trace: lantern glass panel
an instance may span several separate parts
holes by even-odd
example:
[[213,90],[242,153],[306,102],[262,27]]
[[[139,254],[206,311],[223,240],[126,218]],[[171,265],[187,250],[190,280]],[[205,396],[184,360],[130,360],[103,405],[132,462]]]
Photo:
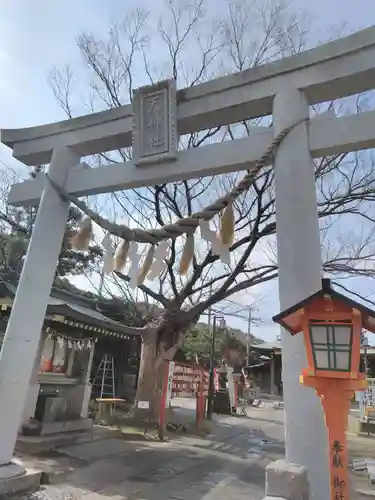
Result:
[[352,338],[352,329],[351,325],[328,324],[310,324],[310,335],[314,361],[316,370],[346,371],[350,371]]
[[321,326],[319,325],[318,325],[311,326],[311,328],[312,344],[322,344],[326,345],[327,341],[327,329],[326,325]]
[[349,347],[351,346],[351,336],[352,330],[351,326],[341,325],[335,325],[334,328],[337,337],[336,342],[339,342],[338,343],[346,346]]
[[350,357],[350,352],[346,351],[336,351],[336,366],[338,370],[345,370],[345,371],[350,369],[350,361],[351,355]]
[[330,354],[328,350],[319,350],[315,352],[315,358],[316,368],[318,368],[324,370],[328,370],[330,365],[329,360],[329,354]]

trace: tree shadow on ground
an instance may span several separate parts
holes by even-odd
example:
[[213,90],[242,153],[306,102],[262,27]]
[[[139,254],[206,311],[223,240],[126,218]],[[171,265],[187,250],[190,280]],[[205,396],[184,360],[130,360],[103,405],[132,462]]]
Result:
[[[142,457],[143,467],[138,462],[131,467],[128,460],[124,461],[119,457],[111,460],[101,461],[91,466],[86,471],[78,471],[65,479],[64,495],[68,498],[79,498],[82,494],[95,493],[102,498],[108,498],[119,496],[126,498],[149,500],[165,500],[169,499],[188,500],[200,500],[223,483],[218,491],[226,489],[229,493],[234,484],[236,489],[248,489],[250,485],[260,494],[251,498],[261,498],[264,494],[264,464],[254,463],[249,467],[246,463],[231,463],[228,468],[228,459],[222,455],[215,458],[200,455],[193,451],[180,451],[177,455],[175,450],[160,450],[149,451],[153,456],[150,464],[150,457]],[[230,493],[229,498],[237,498],[238,495]],[[49,497],[52,491],[46,491]]]
[[[204,438],[189,438],[185,440],[179,436],[174,441],[163,443],[124,442],[119,445],[119,440],[115,439],[114,454],[110,455],[109,440],[100,440],[81,445],[81,460],[84,455],[85,446],[90,453],[86,455],[94,457],[92,462],[86,461],[87,465],[65,475],[57,480],[57,484],[45,485],[41,491],[33,495],[17,497],[20,500],[37,500],[48,498],[55,498],[59,500],[84,500],[85,496],[90,494],[90,498],[102,499],[115,497],[148,500],[201,500],[214,489],[215,497],[234,498],[241,500],[250,497],[254,500],[261,499],[264,495],[265,473],[264,469],[268,462],[284,455],[283,442],[269,435],[266,430],[250,428],[248,420],[243,422],[239,419],[230,419],[229,423],[216,421],[214,432]],[[106,457],[100,454],[107,447]]]

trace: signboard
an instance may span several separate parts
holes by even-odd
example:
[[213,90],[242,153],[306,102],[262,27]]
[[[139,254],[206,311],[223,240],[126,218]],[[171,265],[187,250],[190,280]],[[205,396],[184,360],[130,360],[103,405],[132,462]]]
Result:
[[235,408],[237,406],[236,401],[235,389],[233,375],[233,368],[228,366],[227,369],[227,379],[230,403],[231,408]]
[[[200,379],[202,368],[198,365],[184,365],[179,363],[175,363],[172,384],[172,397],[194,398],[196,397],[197,383]],[[203,374],[204,386],[204,392],[206,396],[208,392],[209,373],[205,369]]]
[[[368,409],[372,408],[375,412],[375,379],[371,378],[372,379],[367,379],[368,385],[367,389],[359,393],[360,403],[360,422],[366,422],[366,417]],[[357,400],[357,393],[356,398]]]
[[137,406],[140,409],[149,409],[150,405],[149,401],[138,401]]
[[144,87],[134,90],[133,95],[133,161],[135,165],[151,164],[176,159],[178,139],[177,123],[176,84],[175,80],[164,80],[153,85]]

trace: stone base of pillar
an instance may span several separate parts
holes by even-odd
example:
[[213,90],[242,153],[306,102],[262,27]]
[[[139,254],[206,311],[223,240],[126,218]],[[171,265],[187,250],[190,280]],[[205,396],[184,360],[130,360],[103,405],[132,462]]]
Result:
[[40,487],[41,473],[36,471],[26,470],[20,463],[14,462],[7,463],[9,464],[0,465],[0,497],[2,498],[6,495],[11,495],[22,492],[34,492]]
[[269,464],[266,468],[266,497],[281,498],[288,500],[309,500],[310,496],[310,487],[307,475],[307,471],[305,467],[292,463],[290,463],[285,460],[279,460]]
[[25,468],[21,465],[17,463],[11,462],[8,464],[0,465],[0,481],[24,475],[26,472]]

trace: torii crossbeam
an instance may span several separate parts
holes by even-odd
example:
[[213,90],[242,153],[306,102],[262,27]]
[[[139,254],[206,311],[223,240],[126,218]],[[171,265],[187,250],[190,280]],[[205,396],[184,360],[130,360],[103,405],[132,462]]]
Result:
[[[14,157],[28,165],[39,165],[50,162],[49,176],[67,192],[79,196],[95,194],[247,169],[255,163],[282,129],[309,116],[309,105],[343,97],[375,88],[375,26],[347,37],[286,59],[175,92],[173,82],[164,82],[136,91],[133,110],[131,105],[57,123],[24,129],[1,131],[1,141],[12,149]],[[311,158],[375,147],[375,110],[361,114],[343,117],[320,116],[299,124],[281,144],[274,161],[277,214],[277,231],[280,301],[282,310],[319,289],[321,282],[321,255],[314,173]],[[35,179],[13,185],[9,195],[9,202],[15,205],[40,205],[8,326],[0,360],[0,472],[11,460],[37,351],[38,342],[68,213],[68,202],[62,200],[42,174]],[[286,415],[286,459],[307,466],[314,498],[327,498],[329,491],[326,463],[326,433],[318,398],[299,386],[299,374],[304,364],[304,347],[301,339],[283,335],[283,380]],[[273,127],[254,129],[248,138],[177,152],[177,136],[268,114],[273,114]],[[81,163],[82,156],[132,146],[134,161],[92,169]],[[150,110],[155,97],[162,103],[157,120]]]

